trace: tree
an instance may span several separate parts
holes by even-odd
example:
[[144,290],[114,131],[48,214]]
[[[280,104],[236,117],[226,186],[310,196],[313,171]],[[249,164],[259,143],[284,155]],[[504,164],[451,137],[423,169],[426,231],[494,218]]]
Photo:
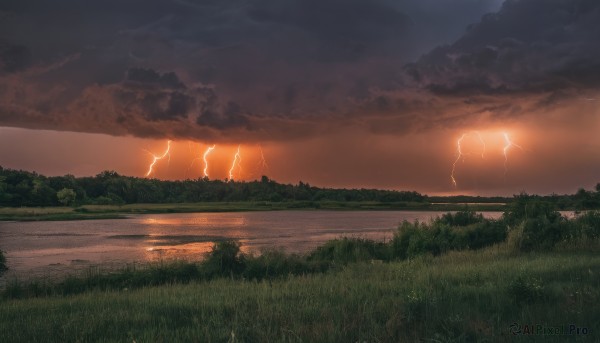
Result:
[[67,206],[73,203],[76,197],[76,194],[74,190],[69,188],[64,188],[57,192],[57,197],[59,202],[66,206]]

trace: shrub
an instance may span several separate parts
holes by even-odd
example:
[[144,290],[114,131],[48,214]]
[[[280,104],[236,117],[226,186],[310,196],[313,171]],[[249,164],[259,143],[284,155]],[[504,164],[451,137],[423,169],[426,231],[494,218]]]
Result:
[[226,240],[224,241],[216,242],[202,264],[205,273],[210,277],[219,275],[223,276],[240,274],[244,269],[245,265],[244,257],[240,253],[241,244],[239,242],[232,240]]
[[436,221],[451,226],[466,226],[478,223],[484,222],[485,220],[482,214],[478,214],[474,211],[468,210],[462,210],[464,211],[459,211],[455,213],[447,213],[442,215],[442,217],[436,219]]
[[551,220],[544,216],[528,219],[523,222],[523,228],[521,240],[519,248],[521,251],[546,250],[551,250],[559,242],[564,239],[565,235],[569,230],[570,223],[565,219],[560,217],[554,220]]
[[391,254],[393,258],[401,259],[412,258],[421,255],[430,253],[434,255],[438,255],[448,250],[453,248],[454,235],[449,226],[440,223],[434,222],[427,224],[416,221],[412,223],[405,221],[400,225],[391,242]]
[[373,260],[374,259],[386,261],[390,259],[389,247],[385,243],[359,238],[345,238],[332,240],[327,242],[313,251],[308,257],[309,261],[331,262],[345,264],[352,262]]
[[[507,227],[502,221],[488,220],[482,217],[464,213],[456,217],[450,213],[427,224],[417,222],[413,223],[402,222],[391,243],[391,254],[393,258],[404,259],[429,253],[435,256],[451,250],[478,249],[507,240]],[[462,224],[451,227],[451,222]]]
[[6,259],[2,250],[0,250],[0,277],[6,270],[7,272],[8,268],[6,265]]
[[583,214],[575,219],[575,227],[579,229],[579,234],[585,238],[590,239],[600,239],[600,211],[590,211]]
[[117,195],[113,193],[109,193],[105,196],[99,196],[95,199],[94,203],[98,205],[116,205],[120,206],[125,204],[125,202],[122,198]]
[[503,222],[495,220],[486,220],[464,227],[458,227],[454,229],[455,235],[455,249],[478,249],[493,245],[494,244],[505,241],[507,237],[507,230],[506,226]]
[[265,250],[258,256],[245,256],[245,268],[243,275],[246,279],[253,280],[271,279],[273,278],[291,275],[300,275],[324,271],[328,268],[329,264],[321,261],[316,261],[312,262],[308,261],[303,257],[295,254],[287,255],[283,251],[275,250]]
[[391,242],[391,249],[392,257],[398,259],[405,259],[409,257],[409,248],[411,245],[411,241],[421,240],[420,233],[424,226],[417,221],[411,223],[405,220],[399,227],[393,238]]
[[545,217],[551,222],[558,220],[561,216],[552,203],[540,200],[536,197],[525,194],[521,194],[515,197],[508,210],[503,214],[503,220],[510,225],[517,225],[523,221],[528,219]]

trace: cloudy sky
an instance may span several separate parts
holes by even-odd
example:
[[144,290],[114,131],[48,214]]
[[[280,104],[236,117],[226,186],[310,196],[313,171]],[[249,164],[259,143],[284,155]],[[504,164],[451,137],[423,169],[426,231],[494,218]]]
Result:
[[104,170],[145,177],[154,155],[161,156],[171,139],[170,159],[157,160],[150,177],[173,179],[202,177],[205,165],[202,156],[208,146],[216,145],[207,157],[209,178],[227,178],[238,146],[241,160],[232,171],[235,180],[251,180],[263,174],[282,182],[304,181],[319,186],[407,189],[432,194],[512,194],[518,192],[565,193],[600,183],[600,3],[596,0],[93,0],[21,0],[0,3],[0,166],[54,174],[94,175]]

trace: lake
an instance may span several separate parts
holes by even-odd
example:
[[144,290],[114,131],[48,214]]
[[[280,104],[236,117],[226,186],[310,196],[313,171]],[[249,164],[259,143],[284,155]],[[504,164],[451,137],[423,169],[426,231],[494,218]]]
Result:
[[[415,220],[426,221],[446,212],[408,211],[274,211],[262,212],[197,213],[132,215],[125,219],[70,221],[20,222],[0,222],[0,250],[4,250],[10,270],[3,279],[55,276],[84,270],[94,266],[117,268],[128,263],[175,259],[200,260],[216,241],[226,239],[240,240],[244,252],[258,253],[264,248],[279,248],[289,252],[305,252],[329,240],[344,236],[383,240],[391,239],[394,231],[403,220]],[[501,212],[482,212],[487,218],[498,218]]]

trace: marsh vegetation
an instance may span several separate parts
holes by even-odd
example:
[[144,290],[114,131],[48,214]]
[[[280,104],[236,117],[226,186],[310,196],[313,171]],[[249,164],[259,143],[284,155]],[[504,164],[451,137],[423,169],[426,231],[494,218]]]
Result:
[[9,283],[3,291],[0,309],[0,341],[34,341],[49,337],[59,341],[194,341],[377,341],[386,342],[427,340],[469,342],[474,341],[504,341],[510,338],[544,341],[564,341],[564,336],[510,336],[509,326],[515,323],[538,323],[555,326],[571,324],[586,328],[589,336],[572,338],[594,338],[600,325],[600,308],[593,306],[600,298],[600,212],[587,212],[572,219],[563,218],[547,203],[524,195],[517,198],[500,220],[487,219],[469,210],[447,214],[429,222],[403,222],[391,241],[379,242],[356,238],[341,238],[330,241],[307,254],[298,255],[272,250],[255,255],[241,253],[238,241],[221,241],[199,262],[180,261],[125,268],[116,272],[89,271],[86,275],[73,276],[56,283]]

